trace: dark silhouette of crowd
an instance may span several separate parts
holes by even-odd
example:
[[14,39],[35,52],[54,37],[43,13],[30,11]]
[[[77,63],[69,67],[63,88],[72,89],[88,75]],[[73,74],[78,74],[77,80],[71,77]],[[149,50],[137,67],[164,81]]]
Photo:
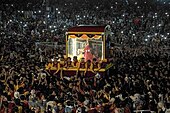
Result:
[[[170,20],[169,16],[170,12],[170,4],[167,2],[160,3],[159,0],[154,2],[133,0],[117,1],[112,0],[108,2],[103,0],[97,2],[93,0],[85,0],[85,2],[69,0],[70,1],[61,1],[57,4],[49,4],[49,7],[47,11],[42,10],[47,4],[43,2],[40,7],[27,11],[23,9],[15,9],[15,4],[0,4],[1,8],[0,13],[0,113],[118,113],[145,112],[168,113],[170,106],[170,55],[169,57]],[[76,26],[81,24],[90,25],[110,25],[112,30],[112,36],[110,36],[110,47],[106,48],[110,50],[110,58],[113,65],[105,76],[96,76],[92,77],[78,76],[64,77],[56,76],[44,67],[49,63],[49,59],[64,59],[65,51],[65,33],[68,27]]]

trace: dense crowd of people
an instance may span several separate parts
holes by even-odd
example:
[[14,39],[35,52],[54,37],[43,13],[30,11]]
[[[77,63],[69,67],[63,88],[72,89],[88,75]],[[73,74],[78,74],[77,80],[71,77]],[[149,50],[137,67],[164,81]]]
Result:
[[[161,113],[167,112],[170,107],[170,66],[169,45],[170,31],[169,4],[164,4],[150,3],[142,1],[137,1],[131,2],[127,0],[125,1],[116,1],[112,0],[108,2],[102,0],[97,3],[92,0],[87,0],[84,2],[77,1],[75,4],[70,1],[61,2],[57,5],[53,6],[53,10],[47,12],[40,9],[33,11],[16,10],[12,4],[4,5],[4,10],[0,10],[0,97],[0,113],[130,113],[136,110],[145,110]],[[110,25],[112,30],[111,42],[110,53],[111,62],[114,66],[112,67],[107,75],[103,76],[86,77],[86,73],[77,73],[76,76],[67,77],[63,76],[57,76],[51,73],[49,69],[45,69],[49,62],[52,68],[55,61],[60,64],[65,60],[64,57],[65,53],[63,50],[65,43],[65,33],[68,27],[76,26],[81,24]],[[48,43],[52,43],[56,41],[55,46],[48,45]],[[90,64],[87,60],[84,64]],[[54,58],[54,61],[48,60]],[[61,61],[57,62],[59,58]],[[67,62],[69,61],[67,57]]]

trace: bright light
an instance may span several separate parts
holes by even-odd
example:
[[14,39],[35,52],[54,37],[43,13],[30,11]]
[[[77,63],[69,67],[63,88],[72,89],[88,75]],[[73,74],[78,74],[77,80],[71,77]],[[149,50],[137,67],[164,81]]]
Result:
[[64,27],[65,28],[66,28],[65,24]]
[[74,56],[78,55],[76,53],[76,44],[77,46],[76,42],[76,38],[74,38],[73,41],[73,56]]
[[26,24],[23,26],[26,27],[28,25]]
[[164,35],[161,35],[161,37],[164,37]]
[[154,14],[157,15],[157,13]]
[[169,14],[166,16],[169,17]]
[[23,13],[25,11],[20,11]]
[[52,26],[49,26],[49,28],[52,28]]
[[51,30],[52,34],[54,31],[55,30]]
[[11,22],[12,22],[12,20],[8,20]]
[[115,22],[116,21],[111,22],[114,24]]
[[123,31],[120,32],[123,34]]
[[168,36],[170,33],[167,33]]
[[145,39],[146,43],[148,40],[149,39]]
[[51,15],[47,15],[48,19],[50,16]]
[[20,11],[17,12],[20,13]]
[[123,14],[122,16],[124,17],[126,15]]
[[151,26],[154,28],[156,26]]
[[136,7],[139,9],[140,7],[141,6]]
[[58,14],[60,14],[60,11],[58,11]]
[[155,18],[155,16],[152,17]]
[[155,36],[159,35],[157,34],[159,33],[155,33]]
[[36,11],[33,12],[36,13]]
[[56,26],[53,27],[56,28]]
[[132,35],[135,36],[135,34]]
[[165,14],[167,15],[169,13],[166,12]]
[[114,3],[117,4],[117,2]]
[[146,0],[144,3],[146,4]]
[[164,37],[165,41],[167,38],[168,37]]
[[39,13],[41,13],[41,10],[39,10]]
[[20,22],[21,24],[23,23],[21,22]]
[[86,17],[84,14],[84,19]]
[[160,27],[161,25],[162,24],[157,25]]
[[95,8],[98,9],[98,6]]
[[43,21],[44,24],[47,24],[45,23],[47,22]]
[[55,9],[58,10],[58,8]]
[[149,38],[150,38],[150,35],[146,36]]
[[137,4],[137,2],[134,3]]
[[113,7],[114,6],[111,6],[111,10]]
[[165,1],[164,4],[166,3]]
[[141,16],[142,19],[144,16]]

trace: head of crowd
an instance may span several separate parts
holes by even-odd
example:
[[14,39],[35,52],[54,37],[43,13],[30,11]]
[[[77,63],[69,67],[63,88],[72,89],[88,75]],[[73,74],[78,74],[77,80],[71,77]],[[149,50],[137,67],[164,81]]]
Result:
[[[170,58],[169,54],[170,24],[170,2],[161,0],[153,1],[155,0],[101,0],[97,2],[93,0],[78,1],[72,0],[65,0],[57,2],[50,0],[44,1],[34,3],[21,4],[13,3],[8,4],[4,3],[0,3],[0,113],[120,113],[143,112],[168,113],[170,106]],[[112,32],[109,42],[109,57],[110,61],[113,65],[104,76],[100,76],[99,72],[94,70],[94,64],[99,71],[102,63],[95,58],[86,61],[83,57],[79,62],[75,56],[73,62],[70,57],[65,57],[65,33],[69,27],[80,25],[80,24],[89,25],[110,25]],[[65,76],[62,69],[66,69],[76,67],[76,72],[75,76]],[[89,70],[96,75],[92,77],[86,77]],[[84,72],[79,71],[80,68],[85,68]],[[50,72],[54,68],[55,72]]]

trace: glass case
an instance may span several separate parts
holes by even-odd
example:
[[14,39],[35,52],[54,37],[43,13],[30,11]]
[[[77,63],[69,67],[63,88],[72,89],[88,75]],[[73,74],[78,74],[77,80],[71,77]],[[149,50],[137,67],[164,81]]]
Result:
[[103,60],[103,54],[104,56],[103,47],[103,43],[102,38],[103,37],[99,36],[96,38],[90,38],[74,37],[74,38],[70,36],[68,36],[68,57],[74,58],[73,57],[73,56],[77,56],[78,60],[82,59],[80,58],[85,58],[86,62],[88,60],[93,60],[91,59],[96,58],[98,60]]

